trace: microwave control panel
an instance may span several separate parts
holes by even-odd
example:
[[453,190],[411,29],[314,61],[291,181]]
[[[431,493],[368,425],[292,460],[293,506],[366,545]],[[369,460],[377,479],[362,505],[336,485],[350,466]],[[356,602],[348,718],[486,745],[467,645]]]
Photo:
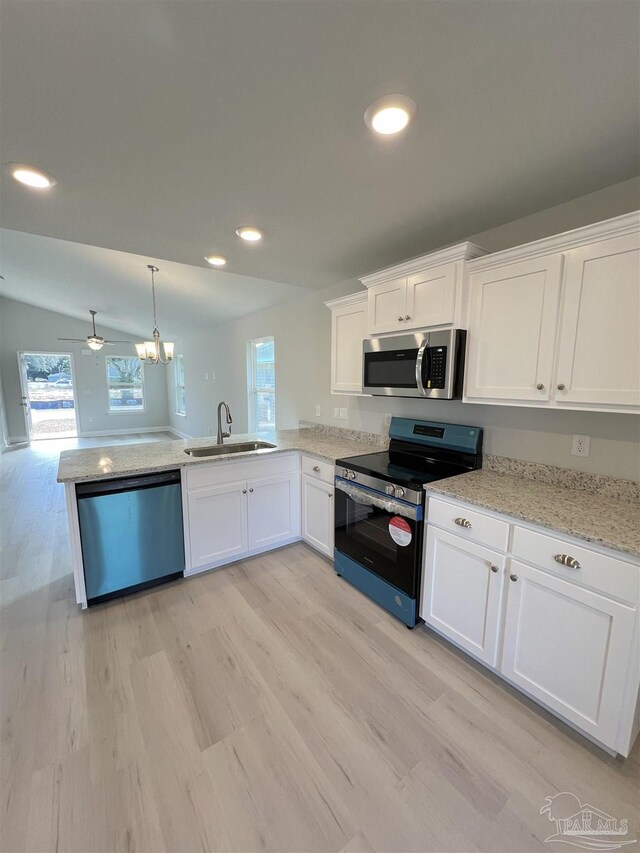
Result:
[[445,345],[440,347],[434,347],[430,349],[430,375],[425,383],[426,389],[444,389],[445,385],[447,350]]

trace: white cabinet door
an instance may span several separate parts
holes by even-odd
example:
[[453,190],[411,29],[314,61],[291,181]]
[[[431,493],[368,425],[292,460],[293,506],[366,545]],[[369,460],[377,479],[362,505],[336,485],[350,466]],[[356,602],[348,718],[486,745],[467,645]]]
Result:
[[248,535],[250,551],[265,549],[293,539],[299,536],[300,517],[299,508],[299,485],[300,477],[298,473],[286,473],[271,477],[252,480],[248,481]]
[[476,544],[432,527],[428,525],[422,589],[420,617],[429,624],[482,661],[492,666],[496,666],[500,607],[503,584],[505,557]]
[[450,263],[436,267],[409,276],[407,280],[407,313],[406,327],[419,329],[424,327],[454,323],[456,291],[456,263]]
[[632,642],[635,609],[516,561],[511,561],[509,581],[502,667],[503,674],[531,695],[606,745],[615,747]]
[[406,318],[408,313],[406,308],[407,282],[406,277],[400,277],[368,288],[368,330],[370,335],[401,331],[408,326]]
[[471,274],[469,278],[470,294],[470,308],[465,396],[472,399],[489,398],[504,400],[545,401],[550,399],[563,255],[556,254]]
[[187,496],[188,520],[191,559],[189,568],[193,569],[227,562],[246,553],[248,549],[247,522],[247,486],[244,481],[189,492]]
[[638,407],[640,403],[640,236],[634,234],[603,241],[570,251],[566,254],[562,319],[554,396],[559,403],[565,402],[628,407]]
[[331,393],[362,393],[363,367],[363,342],[367,335],[367,294],[363,292],[359,300],[332,309]]
[[313,547],[327,556],[333,556],[334,523],[334,491],[333,486],[306,475],[302,475],[302,538]]

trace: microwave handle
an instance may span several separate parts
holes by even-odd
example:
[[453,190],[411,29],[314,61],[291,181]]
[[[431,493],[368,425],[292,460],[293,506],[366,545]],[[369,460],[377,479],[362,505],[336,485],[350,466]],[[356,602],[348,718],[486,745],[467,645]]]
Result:
[[416,363],[416,368],[415,375],[417,388],[423,396],[426,396],[426,389],[425,389],[422,377],[423,373],[423,364],[425,357],[429,360],[429,355],[428,351],[429,347],[429,340],[427,337],[419,348]]

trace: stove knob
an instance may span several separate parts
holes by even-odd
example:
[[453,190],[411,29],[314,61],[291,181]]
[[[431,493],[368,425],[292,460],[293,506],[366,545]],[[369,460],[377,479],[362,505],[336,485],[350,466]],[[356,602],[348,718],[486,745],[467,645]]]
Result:
[[388,485],[385,489],[386,493],[389,495],[395,495],[396,491],[394,486],[392,485]]
[[349,475],[349,479],[354,480],[355,480],[357,476],[355,472],[354,471],[350,471],[348,477]]
[[405,493],[405,492],[404,488],[398,486],[395,490],[395,495],[400,498],[404,497]]
[[347,478],[348,478],[349,471],[345,468],[343,468],[341,472],[341,476],[346,479]]

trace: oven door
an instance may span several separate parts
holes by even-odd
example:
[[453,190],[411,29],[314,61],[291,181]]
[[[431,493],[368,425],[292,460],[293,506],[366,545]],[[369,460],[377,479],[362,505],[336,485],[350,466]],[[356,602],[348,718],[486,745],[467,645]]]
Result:
[[422,506],[415,506],[362,486],[357,486],[341,478],[335,478],[335,547],[344,554],[413,598],[417,597],[418,589],[420,556],[422,551]]

